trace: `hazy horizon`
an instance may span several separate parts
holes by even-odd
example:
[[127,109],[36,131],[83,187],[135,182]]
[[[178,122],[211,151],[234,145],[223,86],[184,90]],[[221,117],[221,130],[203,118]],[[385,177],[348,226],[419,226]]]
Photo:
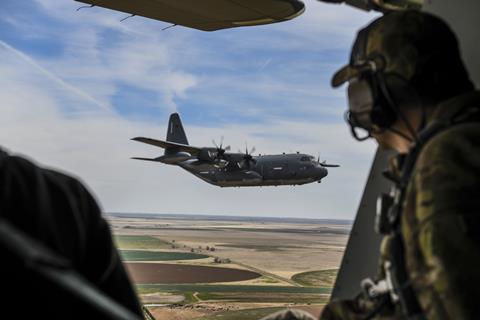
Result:
[[105,215],[116,217],[141,218],[149,218],[157,216],[163,218],[169,219],[194,217],[201,221],[204,218],[210,220],[214,220],[221,218],[219,221],[244,221],[250,219],[262,221],[262,220],[269,221],[295,221],[302,222],[300,221],[319,222],[333,222],[341,224],[354,224],[352,219],[319,218],[300,217],[288,216],[279,217],[277,216],[242,215],[241,216],[228,214],[229,213],[221,215],[217,214],[188,213],[150,213],[142,212],[144,213],[136,212],[104,212]]

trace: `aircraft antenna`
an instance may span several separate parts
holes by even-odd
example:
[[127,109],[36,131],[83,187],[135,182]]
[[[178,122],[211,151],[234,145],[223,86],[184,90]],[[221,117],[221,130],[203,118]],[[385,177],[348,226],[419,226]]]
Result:
[[122,22],[126,20],[135,16],[135,14],[132,14],[128,16],[123,18],[123,19],[120,20],[120,22]]
[[160,30],[164,31],[170,28],[177,26],[179,24],[172,24],[172,25],[165,27],[162,29]]
[[82,6],[76,9],[77,12],[81,10],[81,9],[88,8],[92,8],[96,5],[91,4],[93,5],[90,5]]

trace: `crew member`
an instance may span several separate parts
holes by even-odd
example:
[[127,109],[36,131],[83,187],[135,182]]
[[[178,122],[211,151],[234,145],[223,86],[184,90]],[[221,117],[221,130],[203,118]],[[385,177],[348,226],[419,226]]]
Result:
[[362,281],[363,292],[352,300],[332,301],[324,310],[320,319],[478,319],[478,299],[480,292],[480,93],[475,90],[461,59],[457,39],[450,29],[440,18],[418,11],[390,12],[359,31],[353,47],[349,64],[337,72],[332,79],[332,86],[337,87],[348,82],[349,109],[346,116],[354,137],[359,141],[373,137],[381,148],[397,150],[398,154],[391,162],[391,169],[385,174],[395,185],[390,195],[382,195],[376,221],[376,229],[384,235],[381,250],[380,272],[377,279]]
[[[49,264],[53,264],[52,272],[66,268],[72,269],[101,292],[141,319],[142,313],[138,299],[126,273],[113,242],[108,224],[102,217],[98,205],[88,190],[76,179],[53,170],[42,168],[24,158],[10,155],[0,149],[0,223],[3,231],[0,240],[1,263],[3,296],[0,317],[7,318],[11,314],[20,319],[38,317],[52,319],[84,319],[93,318],[88,313],[88,304],[82,311],[68,308],[77,305],[75,292],[55,290],[47,281],[40,281],[31,265],[32,261],[39,267]],[[78,278],[63,279],[63,282],[88,296],[90,291],[80,282],[70,283]],[[12,239],[5,234],[5,230],[23,242],[18,244],[19,250],[11,249]],[[28,257],[15,260],[8,256],[14,256],[22,248]],[[29,247],[28,243],[38,244],[47,249],[47,254],[35,247]]]

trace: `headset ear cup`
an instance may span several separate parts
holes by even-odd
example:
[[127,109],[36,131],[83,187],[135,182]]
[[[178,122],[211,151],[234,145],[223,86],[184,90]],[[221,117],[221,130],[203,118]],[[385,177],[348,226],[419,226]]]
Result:
[[413,90],[403,78],[393,74],[386,74],[381,71],[363,73],[360,78],[350,82],[348,89],[350,118],[349,116],[349,123],[351,127],[359,127],[365,129],[370,133],[378,130],[382,131],[388,129],[397,121],[400,111],[397,106],[404,106],[405,103],[412,103],[409,97],[416,96]]

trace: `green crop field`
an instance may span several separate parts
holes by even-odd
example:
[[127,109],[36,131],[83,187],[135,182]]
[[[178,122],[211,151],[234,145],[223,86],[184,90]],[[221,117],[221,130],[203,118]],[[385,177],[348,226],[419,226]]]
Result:
[[334,284],[338,271],[338,269],[332,269],[328,270],[323,270],[307,272],[297,274],[292,276],[292,280],[303,286],[319,287],[332,288]]
[[148,236],[119,235],[115,235],[114,238],[116,245],[119,249],[162,249],[171,248],[171,244],[169,242],[152,237]]
[[213,300],[217,301],[242,302],[256,302],[261,301],[264,303],[288,303],[321,304],[328,302],[329,295],[325,294],[299,293],[265,292],[250,292],[246,293],[242,292],[223,292],[221,293],[198,293],[197,296],[201,301],[211,301]]
[[263,308],[249,309],[230,311],[222,312],[199,318],[196,320],[257,320],[270,314],[280,310],[285,309],[280,307],[273,307],[269,308]]
[[325,294],[331,294],[331,288],[304,287],[284,286],[272,286],[240,285],[206,285],[198,284],[200,285],[180,284],[143,284],[137,285],[137,289],[140,294],[145,294],[159,292],[194,292],[205,293],[238,292],[244,293],[245,292],[260,292],[291,293],[302,293]]
[[121,250],[120,253],[122,260],[127,261],[162,261],[185,260],[190,260],[207,258],[210,256],[200,254],[185,252],[173,252],[153,251],[131,250]]

